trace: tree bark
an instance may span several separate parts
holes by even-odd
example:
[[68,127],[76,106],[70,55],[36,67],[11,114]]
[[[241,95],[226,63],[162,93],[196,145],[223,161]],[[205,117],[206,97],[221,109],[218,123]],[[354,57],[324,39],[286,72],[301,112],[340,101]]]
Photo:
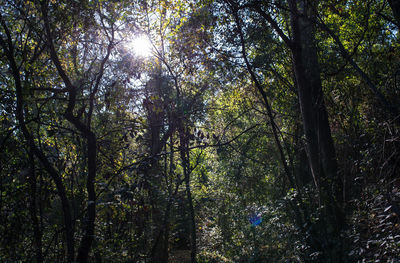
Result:
[[323,94],[317,53],[315,39],[315,18],[312,11],[313,10],[311,1],[301,1],[289,0],[292,35],[292,54],[299,99],[304,131],[307,140],[306,146],[309,163],[316,187],[319,193],[320,204],[322,205],[322,217],[321,226],[326,232],[327,236],[322,236],[324,241],[321,245],[325,262],[344,262],[342,243],[340,233],[344,225],[343,215],[341,210],[342,194],[342,183],[338,174],[336,155]]
[[33,228],[33,242],[35,250],[36,256],[36,263],[43,263],[42,242],[42,235],[37,214],[37,202],[36,198],[37,192],[36,184],[37,184],[36,180],[35,165],[34,154],[31,145],[29,152],[30,172],[29,177],[30,191],[31,189],[30,196],[30,212]]
[[[177,180],[174,191],[173,192],[172,185],[172,181],[168,184],[168,180],[167,175],[172,177],[174,173],[173,165],[174,163],[174,141],[172,135],[170,138],[170,144],[169,165],[169,171],[168,173],[166,164],[164,171],[166,178],[166,182],[168,185],[168,195],[167,205],[164,214],[163,221],[152,249],[151,256],[152,263],[158,263],[156,262],[163,263],[168,262],[169,255],[168,246],[169,242],[170,222],[170,213],[171,207],[176,196],[178,192],[179,186],[183,183],[179,180]],[[167,162],[167,156],[165,156],[165,165]]]
[[55,167],[50,162],[42,150],[35,144],[34,139],[27,126],[26,125],[24,109],[24,104],[23,87],[20,74],[14,55],[14,46],[13,46],[11,34],[1,15],[0,16],[1,24],[5,31],[7,39],[0,38],[0,44],[9,61],[10,70],[15,83],[14,83],[16,91],[16,117],[20,126],[21,131],[32,151],[41,163],[46,171],[53,180],[56,186],[57,192],[60,198],[62,207],[65,230],[67,249],[67,260],[70,262],[74,261],[74,240],[73,235],[74,235],[70,204],[69,203],[64,185],[61,177]]
[[190,185],[190,170],[188,136],[187,136],[182,120],[179,125],[180,148],[180,152],[183,169],[184,175],[184,179],[188,204],[189,208],[190,222],[191,244],[191,262],[196,263],[197,246],[196,227],[195,219],[195,215]]
[[86,188],[88,196],[87,203],[87,212],[83,228],[84,233],[79,246],[76,261],[80,263],[84,263],[87,262],[94,238],[94,234],[96,214],[96,204],[95,181],[97,170],[97,139],[95,134],[91,128],[91,120],[95,102],[95,97],[98,91],[104,72],[105,65],[110,57],[112,49],[114,45],[114,29],[111,25],[111,34],[106,53],[100,64],[100,68],[96,78],[95,83],[89,97],[89,106],[86,123],[82,121],[80,115],[75,116],[74,113],[76,103],[77,89],[72,83],[66,72],[63,68],[53,42],[53,36],[50,27],[50,23],[48,17],[48,8],[46,3],[42,3],[41,8],[48,45],[50,53],[50,57],[56,68],[59,75],[63,81],[68,92],[68,105],[64,115],[67,120],[74,125],[77,130],[83,135],[87,142],[86,155],[87,153],[87,167],[88,171],[86,183]]
[[[87,212],[83,228],[84,233],[79,246],[76,261],[80,263],[84,263],[87,262],[89,253],[91,249],[94,238],[94,233],[96,213],[96,197],[94,184],[97,171],[97,142],[96,135],[91,131],[90,126],[85,124],[79,120],[79,117],[73,115],[73,111],[75,107],[76,99],[76,88],[73,86],[69,86],[69,97],[67,110],[64,114],[67,120],[75,126],[78,131],[83,135],[87,142],[86,155],[87,153],[87,165],[88,171],[86,183],[86,189],[88,194],[87,205]],[[59,63],[58,59],[53,57],[53,62],[57,64]],[[91,105],[93,103],[91,99]]]
[[389,0],[389,4],[392,10],[394,16],[397,22],[398,27],[400,24],[400,0]]
[[88,175],[86,183],[86,187],[88,194],[87,213],[86,220],[86,225],[84,229],[85,233],[81,240],[80,246],[78,250],[76,261],[81,263],[87,262],[89,253],[94,239],[94,233],[96,213],[96,205],[95,207],[96,197],[94,183],[96,175],[96,159],[97,151],[96,136],[91,132],[85,136],[87,139],[88,170]]
[[[296,202],[289,202],[289,204],[293,210],[296,217],[296,221],[299,226],[304,226],[304,215],[307,213],[304,207],[302,190],[297,179],[296,178],[295,173],[290,172],[290,168],[285,154],[283,148],[284,140],[282,143],[279,137],[279,128],[276,123],[271,106],[266,93],[255,72],[247,57],[246,45],[242,29],[242,22],[239,17],[238,13],[237,6],[229,0],[224,0],[231,6],[237,27],[239,35],[242,56],[245,62],[246,68],[252,79],[258,92],[262,98],[266,109],[276,146],[277,146],[281,162],[283,166],[286,177],[289,183],[289,187],[297,190]],[[277,23],[267,14],[261,10],[258,6],[255,6],[257,12],[261,14],[267,21],[277,27]],[[289,40],[279,28],[278,34],[289,43]],[[293,162],[289,159],[289,164],[293,165]],[[296,203],[300,204],[301,210]],[[289,151],[286,152],[289,157]]]

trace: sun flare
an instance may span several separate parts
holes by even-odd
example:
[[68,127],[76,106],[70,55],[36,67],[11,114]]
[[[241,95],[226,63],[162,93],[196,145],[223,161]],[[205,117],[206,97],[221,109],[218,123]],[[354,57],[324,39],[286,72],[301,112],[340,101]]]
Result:
[[135,38],[128,42],[127,46],[129,50],[133,52],[136,56],[145,58],[150,56],[152,53],[152,45],[150,41],[147,36],[143,35],[139,35],[141,36],[136,36]]

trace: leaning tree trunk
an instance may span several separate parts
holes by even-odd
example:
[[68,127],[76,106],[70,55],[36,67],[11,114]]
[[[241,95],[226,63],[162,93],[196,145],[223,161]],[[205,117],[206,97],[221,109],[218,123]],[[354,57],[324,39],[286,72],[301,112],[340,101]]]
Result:
[[4,40],[0,36],[0,45],[2,48],[8,59],[11,73],[14,80],[16,100],[16,110],[15,114],[19,124],[20,129],[24,137],[32,152],[38,159],[46,171],[54,181],[57,191],[57,193],[60,199],[63,213],[64,225],[64,230],[66,239],[67,257],[68,262],[72,262],[74,257],[74,237],[73,224],[70,204],[67,195],[66,190],[59,173],[44,153],[35,143],[34,137],[29,130],[26,124],[24,109],[25,105],[23,88],[24,89],[20,71],[17,65],[12,37],[8,27],[0,14],[0,23],[5,31],[6,39]]
[[319,196],[319,201],[321,205],[321,218],[318,227],[315,228],[316,238],[320,241],[322,255],[324,262],[343,262],[342,240],[340,236],[344,223],[341,209],[342,195],[342,184],[338,173],[336,157],[334,145],[330,129],[328,117],[323,94],[317,53],[315,39],[315,19],[312,4],[318,4],[314,1],[301,1],[289,0],[291,26],[293,38],[292,47],[292,51],[293,61],[304,131],[306,138],[306,146],[309,164]]

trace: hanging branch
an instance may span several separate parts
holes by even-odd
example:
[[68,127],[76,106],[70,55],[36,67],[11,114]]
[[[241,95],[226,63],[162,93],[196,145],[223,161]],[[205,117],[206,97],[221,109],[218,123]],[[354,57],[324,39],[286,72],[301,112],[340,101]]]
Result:
[[0,44],[9,61],[12,75],[14,79],[16,92],[16,116],[20,126],[21,130],[31,149],[35,155],[39,160],[56,185],[57,191],[61,201],[66,232],[67,254],[68,261],[73,261],[74,253],[74,244],[72,220],[70,205],[66,193],[65,187],[62,181],[62,179],[57,170],[49,160],[43,151],[35,145],[34,139],[26,124],[24,113],[24,105],[23,88],[19,69],[14,56],[14,46],[12,42],[11,33],[0,13],[0,21],[8,40],[4,40],[0,36]]
[[240,39],[241,49],[242,55],[246,65],[246,67],[257,89],[261,95],[263,99],[265,106],[267,110],[268,117],[269,117],[273,134],[280,156],[282,164],[284,168],[285,174],[290,183],[291,187],[295,187],[296,185],[293,179],[287,164],[285,155],[278,135],[277,126],[275,122],[271,106],[270,107],[269,101],[265,92],[262,86],[252,68],[248,60],[247,55],[244,37],[242,31],[241,22],[237,13],[237,12],[232,5],[230,5],[232,9]]
[[352,56],[346,49],[339,38],[325,23],[321,17],[317,14],[318,19],[317,24],[325,31],[329,34],[338,46],[339,51],[342,56],[356,71],[359,75],[365,82],[369,88],[377,98],[385,109],[395,117],[399,114],[399,110],[397,106],[390,104],[385,97],[375,85],[369,77],[358,65],[353,59]]

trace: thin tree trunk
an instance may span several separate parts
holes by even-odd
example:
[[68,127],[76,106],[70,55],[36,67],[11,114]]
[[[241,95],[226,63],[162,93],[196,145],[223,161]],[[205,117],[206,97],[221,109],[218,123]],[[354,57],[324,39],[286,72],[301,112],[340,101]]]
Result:
[[95,134],[91,132],[87,134],[88,168],[88,175],[86,183],[86,187],[88,194],[87,212],[86,221],[86,225],[84,228],[85,233],[81,240],[76,261],[80,263],[84,263],[87,262],[89,253],[94,239],[94,233],[96,213],[96,205],[95,207],[96,197],[94,183],[96,175],[96,156],[97,152],[96,139]]
[[[85,124],[79,120],[79,116],[74,116],[73,111],[75,107],[76,99],[76,89],[74,86],[70,86],[68,105],[65,115],[66,119],[76,127],[78,131],[80,131],[87,141],[87,165],[88,171],[86,183],[86,189],[88,194],[87,205],[87,212],[83,228],[84,234],[81,240],[76,259],[77,262],[82,263],[87,262],[89,253],[91,249],[94,238],[94,233],[96,213],[96,196],[94,183],[97,171],[97,142],[96,135],[91,130],[89,124]],[[90,103],[92,107],[94,97],[91,96]],[[53,57],[55,63],[58,64],[59,61]],[[96,89],[91,93],[94,94]]]
[[[291,188],[295,188],[298,192],[296,203],[297,201],[300,205],[301,209],[296,204],[290,203],[296,217],[296,221],[300,227],[304,225],[304,217],[307,213],[304,207],[303,200],[303,195],[302,190],[297,181],[294,173],[291,173],[287,161],[279,135],[279,129],[275,121],[273,114],[272,108],[269,102],[267,95],[258,79],[256,74],[247,58],[246,45],[242,30],[241,22],[238,15],[237,11],[230,1],[227,0],[227,3],[231,5],[231,6],[237,27],[239,35],[241,47],[241,51],[246,67],[246,68],[252,79],[258,92],[259,92],[263,100],[265,108],[267,109],[267,113],[270,123],[274,138],[280,157],[281,162],[283,166],[285,174]],[[261,11],[259,8],[257,11]],[[271,19],[267,20],[271,22]],[[289,155],[289,152],[286,153]]]
[[398,106],[394,105],[391,105],[379,89],[375,85],[369,77],[358,65],[353,59],[342,43],[337,35],[320,19],[319,23],[320,27],[328,33],[333,39],[338,46],[340,52],[342,56],[355,70],[363,80],[364,80],[368,87],[379,101],[383,108],[395,118],[399,113]]
[[189,208],[190,222],[191,244],[191,262],[196,263],[197,246],[196,227],[195,219],[195,215],[190,185],[190,169],[188,143],[188,137],[186,133],[181,120],[179,129],[180,143],[180,151],[182,164],[184,172],[184,178],[186,190],[188,204]]
[[190,217],[191,229],[191,261],[192,263],[196,263],[197,245],[196,229],[195,216],[194,208],[193,203],[190,186],[190,176],[187,165],[186,167],[184,166],[185,181],[186,191],[189,208]]
[[[150,262],[154,263],[158,262],[163,263],[168,262],[169,254],[168,248],[170,227],[169,228],[170,220],[170,212],[173,201],[176,196],[178,192],[179,186],[181,185],[181,181],[177,181],[174,191],[172,189],[172,181],[168,183],[168,178],[166,178],[166,182],[168,185],[168,194],[167,206],[165,210],[164,217],[157,237],[153,246],[151,255],[152,261]],[[173,142],[173,138],[171,135],[170,140],[169,168],[169,173],[167,170],[167,166],[165,165],[165,175],[169,174],[169,176],[173,176],[174,150]],[[167,163],[167,156],[165,156],[165,164]]]
[[237,13],[237,10],[233,10],[234,15],[236,24],[238,28],[241,45],[241,50],[242,56],[245,62],[247,71],[248,71],[255,85],[263,100],[265,107],[267,110],[267,114],[270,121],[271,129],[272,129],[275,142],[278,149],[280,158],[287,178],[291,187],[296,187],[296,183],[291,174],[287,162],[283,149],[282,144],[279,138],[278,133],[278,128],[275,121],[270,103],[269,102],[267,95],[264,90],[252,68],[247,58],[246,47],[244,37],[242,31],[241,22]]
[[0,43],[9,61],[10,65],[11,73],[14,79],[16,91],[16,116],[22,132],[29,146],[30,145],[33,152],[53,180],[56,186],[57,192],[60,198],[63,212],[67,249],[67,259],[70,263],[74,261],[74,240],[73,236],[74,234],[73,227],[70,204],[69,203],[66,192],[65,187],[59,174],[55,167],[50,162],[41,149],[36,146],[33,137],[29,131],[25,121],[24,106],[23,88],[20,74],[14,55],[14,49],[10,31],[0,15],[1,23],[6,33],[7,38],[6,40],[0,39]]
[[42,235],[37,214],[37,202],[36,197],[37,193],[36,188],[37,181],[36,180],[35,165],[34,154],[31,146],[29,152],[30,172],[29,177],[30,191],[31,189],[30,198],[30,211],[33,229],[33,235],[34,233],[33,242],[34,246],[36,255],[36,263],[43,263],[42,244]]
[[75,116],[74,111],[76,103],[77,89],[72,83],[65,70],[63,69],[62,64],[58,57],[53,41],[53,36],[50,27],[50,23],[48,17],[48,7],[46,3],[42,3],[41,7],[48,44],[50,52],[50,57],[66,87],[69,95],[67,108],[64,115],[67,120],[74,125],[77,130],[83,135],[87,142],[87,166],[88,172],[86,184],[86,189],[88,194],[87,205],[87,212],[83,228],[84,233],[80,243],[76,260],[78,262],[83,263],[87,262],[89,253],[91,249],[94,238],[94,234],[96,213],[96,206],[95,179],[97,172],[97,141],[95,133],[91,130],[91,120],[95,101],[95,97],[98,91],[104,72],[104,67],[110,56],[114,43],[114,31],[112,26],[111,29],[111,33],[105,57],[101,60],[100,69],[97,75],[95,83],[89,97],[89,107],[87,117],[87,123],[81,122],[81,115]]

